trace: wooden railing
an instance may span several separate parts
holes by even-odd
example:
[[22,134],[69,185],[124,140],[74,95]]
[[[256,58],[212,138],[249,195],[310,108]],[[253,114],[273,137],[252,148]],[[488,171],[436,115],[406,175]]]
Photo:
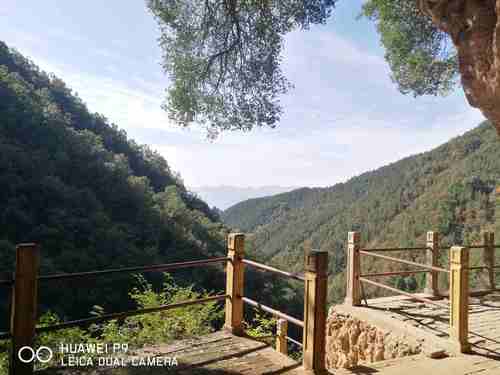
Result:
[[[439,234],[430,230],[427,234],[427,242],[425,247],[403,247],[362,249],[360,243],[360,232],[348,232],[347,263],[347,276],[346,303],[355,306],[360,306],[362,297],[364,297],[363,288],[364,283],[410,297],[415,300],[450,310],[450,336],[461,352],[467,352],[471,349],[468,340],[468,317],[469,295],[478,295],[485,294],[500,290],[496,288],[495,277],[495,270],[500,268],[495,263],[494,251],[500,247],[494,244],[494,232],[484,232],[483,245],[439,247]],[[376,277],[417,274],[424,273],[428,274],[424,291],[425,296],[407,292],[370,279]],[[418,269],[401,271],[361,274],[361,257],[372,257],[392,262],[418,267]],[[487,270],[489,287],[485,290],[470,292],[469,285],[469,270]],[[380,254],[380,252],[404,252],[406,251],[425,251],[426,263],[420,263],[390,256]],[[483,258],[484,266],[469,267],[469,249],[484,249]],[[440,272],[449,275],[449,292],[441,292],[439,287],[438,276]],[[441,267],[438,263],[440,251],[449,249],[449,269]],[[449,304],[438,301],[445,297],[449,297]]]
[[[286,355],[287,351],[286,341],[290,341],[302,347],[303,353],[303,368],[318,374],[325,371],[325,341],[326,319],[326,305],[328,277],[327,271],[328,265],[328,253],[324,251],[310,250],[305,253],[304,275],[284,271],[253,261],[244,259],[244,244],[245,238],[243,234],[230,234],[228,242],[228,256],[231,260],[227,266],[227,293],[229,297],[226,303],[226,313],[225,327],[235,334],[243,334],[243,313],[244,303],[272,314],[279,318],[276,341],[276,349]],[[302,321],[244,296],[244,271],[245,265],[304,282],[304,320]],[[287,334],[288,322],[294,324],[303,329],[302,344],[291,338]]]
[[226,300],[228,296],[227,294],[216,295],[203,298],[154,307],[101,315],[96,317],[69,321],[42,327],[36,327],[38,301],[37,296],[38,282],[47,282],[85,278],[92,278],[121,273],[146,272],[160,272],[184,268],[205,266],[211,264],[228,263],[229,257],[221,257],[193,261],[137,267],[132,267],[86,272],[57,274],[38,276],[38,269],[40,254],[40,247],[34,243],[21,244],[16,247],[16,266],[13,280],[0,280],[0,285],[12,287],[11,302],[11,324],[9,332],[0,333],[0,339],[11,339],[12,343],[9,370],[11,375],[24,375],[33,374],[34,362],[20,361],[19,354],[20,349],[26,346],[33,347],[34,335],[74,327],[80,327],[117,319],[123,319],[127,317],[158,312],[203,303]]
[[[276,349],[283,354],[287,354],[287,340],[303,347],[303,368],[319,374],[325,369],[325,343],[327,270],[328,256],[326,252],[312,250],[305,254],[305,275],[294,274],[252,261],[244,259],[244,234],[236,233],[228,235],[228,256],[192,261],[136,267],[132,267],[86,272],[45,275],[38,276],[40,253],[40,247],[34,243],[21,244],[16,247],[16,266],[13,280],[0,280],[0,286],[11,287],[11,323],[9,332],[0,332],[0,339],[11,339],[12,343],[9,368],[11,375],[32,375],[34,370],[33,362],[27,363],[19,358],[19,350],[26,346],[32,347],[36,334],[79,326],[83,326],[137,315],[153,313],[195,304],[226,300],[224,328],[236,335],[244,335],[243,317],[244,303],[268,312],[279,318],[277,326]],[[38,282],[45,282],[99,277],[119,273],[150,272],[160,272],[191,267],[201,267],[214,264],[226,264],[226,293],[193,300],[184,301],[161,306],[108,314],[95,317],[64,322],[52,325],[40,327],[36,326],[38,300],[37,296]],[[244,271],[245,265],[305,282],[304,322],[244,296]],[[287,332],[288,322],[303,328],[302,343],[289,337]]]

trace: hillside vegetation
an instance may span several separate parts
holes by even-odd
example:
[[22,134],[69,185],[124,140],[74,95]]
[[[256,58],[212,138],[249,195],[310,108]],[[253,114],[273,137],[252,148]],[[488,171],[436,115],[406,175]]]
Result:
[[[171,171],[166,160],[147,146],[138,144],[127,137],[126,133],[100,114],[90,113],[80,98],[69,89],[61,79],[39,70],[38,66],[0,41],[0,260],[0,280],[11,277],[15,261],[15,245],[22,242],[35,242],[41,245],[40,274],[65,273],[175,262],[224,255],[227,229],[220,221],[218,214],[185,187],[180,177]],[[62,320],[85,318],[91,314],[123,311],[139,307],[132,291],[143,286],[134,275],[125,274],[73,280],[65,282],[41,282],[38,298],[40,316],[56,316]],[[281,309],[293,305],[295,313],[302,314],[301,291],[294,292],[288,283],[271,275],[249,270],[246,274],[246,295]],[[222,266],[171,271],[177,289],[201,296],[208,292],[222,292],[226,286]],[[0,332],[8,328],[9,289],[0,287]],[[164,276],[160,273],[145,273],[145,280],[156,293],[164,289]],[[218,314],[213,314],[210,319],[215,328],[221,323]],[[247,321],[253,321],[253,309],[246,309]],[[183,314],[183,310],[176,310],[176,314]]]
[[[9,277],[14,268],[15,245],[22,242],[36,242],[41,244],[41,274],[96,270],[116,267],[170,262],[223,254],[225,231],[216,214],[203,202],[185,188],[180,178],[172,173],[165,159],[152,150],[127,138],[126,133],[101,115],[90,113],[82,101],[58,78],[41,71],[31,62],[0,41],[0,259],[0,272]],[[119,311],[129,307],[128,291],[132,288],[132,277],[105,277],[98,280],[65,284],[42,284],[40,290],[41,311],[51,309],[65,318],[86,317],[94,304],[103,305],[107,311]],[[216,285],[212,274],[198,270],[194,279],[190,270],[176,273],[181,284],[187,284],[195,280],[205,288],[222,287],[224,280],[222,274]],[[0,328],[6,328],[8,292],[3,287],[0,291]]]
[[[251,233],[251,246],[261,261],[296,270],[302,269],[304,243],[330,252],[330,268],[333,278],[330,284],[330,299],[338,300],[342,299],[344,283],[342,272],[345,266],[345,248],[348,230],[357,230],[361,232],[363,246],[389,245],[394,246],[416,246],[425,244],[425,233],[429,230],[436,230],[442,233],[442,244],[468,244],[480,242],[480,230],[492,230],[494,226],[494,188],[500,176],[500,149],[494,128],[486,122],[462,136],[455,138],[431,151],[406,158],[394,163],[327,188],[301,189],[271,197],[248,200],[226,210],[223,214],[223,220],[229,226]],[[382,268],[401,269],[401,265],[384,265],[367,259],[364,263],[368,269]],[[411,253],[412,259],[422,259],[417,253]],[[411,280],[407,282],[417,284],[423,280]]]

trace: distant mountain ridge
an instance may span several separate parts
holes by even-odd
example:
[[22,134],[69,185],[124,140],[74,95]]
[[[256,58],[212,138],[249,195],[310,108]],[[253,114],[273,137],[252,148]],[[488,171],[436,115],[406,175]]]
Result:
[[238,203],[248,199],[264,197],[286,192],[299,188],[297,187],[269,186],[251,187],[242,187],[223,185],[219,186],[204,186],[191,188],[191,190],[197,194],[202,199],[210,205],[216,207],[221,210],[224,210]]

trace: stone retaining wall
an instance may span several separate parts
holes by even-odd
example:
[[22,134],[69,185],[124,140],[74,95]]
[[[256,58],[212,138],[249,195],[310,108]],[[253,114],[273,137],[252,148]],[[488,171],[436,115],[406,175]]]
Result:
[[327,320],[326,339],[326,364],[329,369],[340,368],[347,368],[370,363],[417,354],[422,351],[422,345],[414,340],[404,335],[397,335],[389,331],[385,331],[357,318],[345,313],[336,312],[333,306],[329,312]]

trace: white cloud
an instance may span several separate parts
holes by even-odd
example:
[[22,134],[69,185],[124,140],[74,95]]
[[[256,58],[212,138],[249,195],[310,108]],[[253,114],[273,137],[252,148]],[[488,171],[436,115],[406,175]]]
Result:
[[286,73],[299,87],[304,83],[315,83],[321,92],[324,86],[333,81],[339,84],[343,81],[347,81],[350,77],[355,78],[357,84],[367,82],[371,85],[379,85],[394,89],[390,79],[390,72],[385,60],[381,57],[363,49],[350,40],[329,29],[325,29],[324,26],[318,26],[305,33],[301,30],[290,33],[286,38],[284,56],[285,56],[284,69]]
[[[104,72],[99,76],[83,72],[76,72],[73,68],[60,64],[55,64],[40,58],[35,58],[36,63],[44,70],[55,74],[65,81],[67,85],[83,99],[91,112],[99,112],[118,125],[128,131],[144,128],[156,128],[177,133],[181,130],[171,125],[167,115],[161,108],[163,97],[163,89],[160,85],[149,82],[137,76],[127,82],[107,77]],[[111,70],[116,70],[116,67],[111,66]],[[106,70],[110,70],[108,65]]]
[[[81,66],[56,63],[31,55],[34,61],[44,69],[55,73],[80,95],[92,112],[100,112],[133,135],[140,142],[147,142],[164,155],[173,169],[180,172],[188,186],[211,186],[224,185],[247,186],[279,185],[284,186],[322,186],[331,185],[363,172],[412,154],[428,150],[475,126],[483,118],[477,111],[469,108],[461,94],[440,100],[423,98],[418,100],[401,96],[394,88],[388,76],[388,69],[383,59],[360,48],[354,43],[336,34],[320,30],[306,33],[295,33],[287,39],[286,71],[297,87],[284,98],[285,114],[278,129],[258,129],[249,134],[228,133],[215,142],[207,141],[202,131],[195,128],[185,131],[171,125],[166,114],[161,108],[166,82],[158,79],[159,71],[138,71],[128,74],[110,52],[103,51],[95,62],[104,68],[97,74],[82,70]],[[121,76],[111,74],[120,71]]]
[[310,186],[323,186],[332,185],[369,170],[374,169],[412,154],[427,151],[472,128],[482,120],[480,112],[466,107],[462,112],[439,118],[429,127],[416,128],[381,120],[374,121],[367,117],[360,115],[345,121],[333,128],[324,125],[321,130],[301,135],[293,139],[281,137],[279,132],[260,132],[251,134],[226,136],[215,143],[201,142],[179,146],[154,146],[166,156],[174,170],[180,171],[186,183],[191,186],[204,185],[213,186],[225,184],[243,187],[263,185]]

